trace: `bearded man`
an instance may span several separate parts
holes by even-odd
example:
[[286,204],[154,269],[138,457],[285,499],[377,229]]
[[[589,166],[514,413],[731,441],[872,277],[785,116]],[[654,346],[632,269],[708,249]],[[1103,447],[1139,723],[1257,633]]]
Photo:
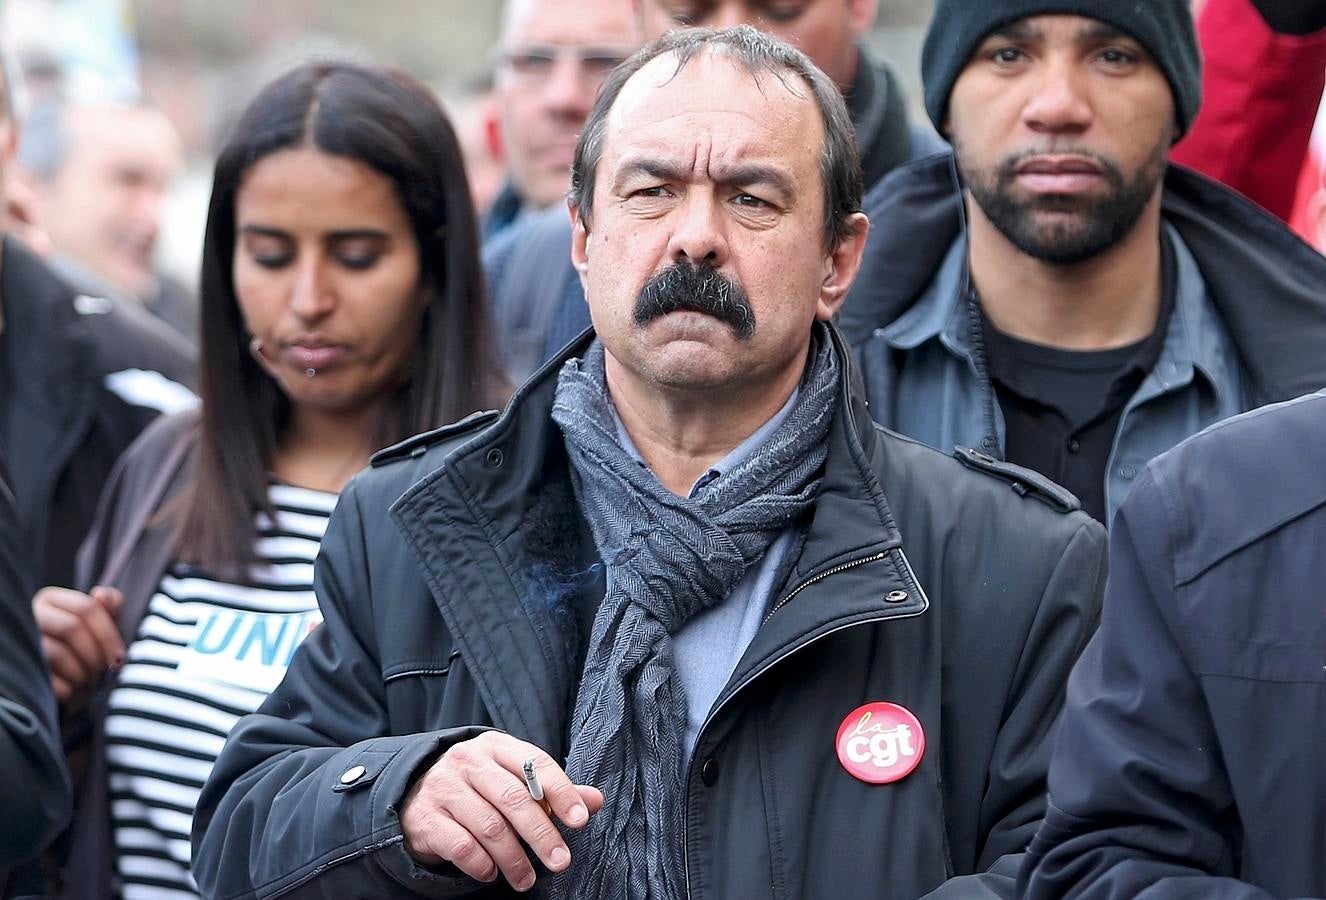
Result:
[[1209,424],[1265,403],[1294,397],[1326,385],[1325,261],[1262,210],[1213,182],[1167,164],[1168,149],[1188,128],[1200,105],[1200,58],[1187,0],[1123,3],[1112,0],[1008,0],[979,4],[939,0],[923,53],[926,107],[933,121],[952,140],[954,152],[899,171],[876,187],[864,205],[874,227],[861,272],[839,320],[862,361],[872,413],[878,422],[943,450],[959,445],[1036,471],[1065,485],[1099,521],[1108,523],[1148,461]]

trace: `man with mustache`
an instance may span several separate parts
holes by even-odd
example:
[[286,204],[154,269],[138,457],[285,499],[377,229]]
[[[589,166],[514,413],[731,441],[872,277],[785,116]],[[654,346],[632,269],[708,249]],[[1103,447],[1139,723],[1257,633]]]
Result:
[[872,415],[881,423],[943,450],[961,446],[1041,472],[1069,488],[1093,516],[1107,524],[1150,459],[1215,421],[1265,403],[1304,394],[1326,384],[1325,261],[1265,212],[1209,180],[1166,164],[1168,150],[1190,125],[1199,106],[1200,60],[1187,0],[1002,0],[982,4],[939,0],[922,55],[926,105],[933,122],[953,141],[954,153],[895,173],[866,199],[874,225],[860,276],[840,318],[864,365]]
[[[646,38],[653,39],[676,27],[729,27],[745,23],[797,47],[834,81],[848,103],[866,189],[900,165],[943,149],[944,145],[928,127],[912,122],[901,82],[890,66],[867,48],[864,41],[876,18],[879,0],[629,0]],[[485,269],[501,347],[513,381],[524,379],[591,323],[582,289],[567,261],[572,232],[564,211],[550,210],[535,215],[484,245]]]
[[1104,531],[1057,488],[1032,474],[941,454],[872,425],[848,348],[830,323],[853,279],[869,224],[860,213],[861,177],[847,107],[833,83],[798,51],[750,27],[673,31],[609,77],[582,134],[572,178],[573,258],[595,326],[519,390],[509,407],[390,449],[345,490],[323,543],[316,582],[325,624],[308,639],[264,708],[234,728],[195,814],[195,873],[206,896],[493,897],[524,891],[577,900],[1011,897],[1019,859],[1042,817],[1049,741],[1067,673],[1093,625],[1103,578]]

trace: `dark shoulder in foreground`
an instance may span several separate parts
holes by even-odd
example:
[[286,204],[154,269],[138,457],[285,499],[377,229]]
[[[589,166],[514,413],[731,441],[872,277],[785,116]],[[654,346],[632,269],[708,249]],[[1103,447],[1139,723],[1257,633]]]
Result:
[[1167,506],[1165,513],[1175,518],[1176,560],[1180,565],[1179,577],[1192,576],[1291,521],[1326,504],[1326,467],[1322,463],[1321,448],[1326,445],[1326,390],[1283,403],[1267,406],[1213,425],[1151,462],[1148,473]]

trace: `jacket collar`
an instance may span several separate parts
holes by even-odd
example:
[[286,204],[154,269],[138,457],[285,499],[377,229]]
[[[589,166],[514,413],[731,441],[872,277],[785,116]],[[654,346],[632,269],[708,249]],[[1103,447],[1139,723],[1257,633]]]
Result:
[[[565,749],[565,715],[574,705],[578,658],[564,639],[567,603],[599,601],[602,581],[586,575],[595,559],[572,494],[562,435],[550,416],[558,373],[566,359],[582,356],[594,336],[591,329],[522,385],[498,420],[446,455],[440,466],[409,489],[392,507],[392,516],[405,539],[498,727],[560,753]],[[789,572],[788,592],[839,565],[870,559],[856,572],[871,585],[869,592],[803,591],[761,630],[738,669],[747,671],[792,642],[841,622],[924,608],[923,596],[914,590],[915,603],[886,607],[885,597],[910,583],[899,565],[901,538],[875,472],[880,450],[859,377],[845,343],[835,329],[829,329],[842,368],[838,406],[831,429],[825,479],[798,558]],[[559,549],[563,557],[553,566],[547,560]]]
[[[1236,193],[1195,172],[1171,164],[1166,173],[1161,214],[1191,254],[1217,318],[1223,324],[1251,378],[1253,399],[1262,402],[1287,399],[1320,389],[1324,379],[1320,348],[1326,345],[1326,259],[1296,237],[1280,221]],[[861,272],[839,320],[851,344],[860,343],[881,326],[893,322],[922,300],[935,275],[961,234],[960,198],[952,154],[944,152],[898,168],[871,191],[864,206],[872,221],[886,226],[872,229]]]

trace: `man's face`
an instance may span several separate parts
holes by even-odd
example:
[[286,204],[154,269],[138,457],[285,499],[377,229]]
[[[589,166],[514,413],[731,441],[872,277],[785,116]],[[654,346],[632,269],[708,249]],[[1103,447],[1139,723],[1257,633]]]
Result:
[[958,166],[977,209],[1021,252],[1049,263],[1072,264],[1097,256],[1130,233],[1150,204],[1157,203],[1167,157],[1175,132],[1175,105],[1164,73],[1136,40],[1099,21],[1078,16],[1054,15],[1024,19],[987,35],[954,85],[945,129],[953,141]]
[[571,253],[583,280],[593,323],[608,352],[609,378],[627,378],[647,389],[697,393],[795,383],[803,368],[813,320],[831,318],[854,277],[866,233],[864,216],[857,216],[855,236],[829,250],[823,242],[824,190],[820,166],[825,131],[809,87],[788,76],[801,95],[795,95],[771,73],[759,81],[724,56],[705,53],[677,73],[675,59],[666,55],[648,64],[625,85],[608,118],[589,225],[578,219]]
[[171,125],[159,111],[143,108],[75,108],[67,111],[68,153],[58,172],[40,190],[45,223],[55,250],[68,254],[122,290],[140,298],[149,298],[156,285],[153,258],[161,224],[165,194],[180,165],[180,143]]
[[524,200],[537,207],[545,207],[562,199],[569,186],[569,172],[579,134],[607,73],[641,46],[641,36],[629,0],[511,0],[503,43],[503,54],[495,85],[501,109],[502,131],[514,184]]
[[773,35],[801,50],[843,89],[850,86],[855,76],[858,54],[855,43],[873,24],[878,0],[637,0],[640,4],[647,39],[652,39],[679,25],[722,27],[748,24]]

